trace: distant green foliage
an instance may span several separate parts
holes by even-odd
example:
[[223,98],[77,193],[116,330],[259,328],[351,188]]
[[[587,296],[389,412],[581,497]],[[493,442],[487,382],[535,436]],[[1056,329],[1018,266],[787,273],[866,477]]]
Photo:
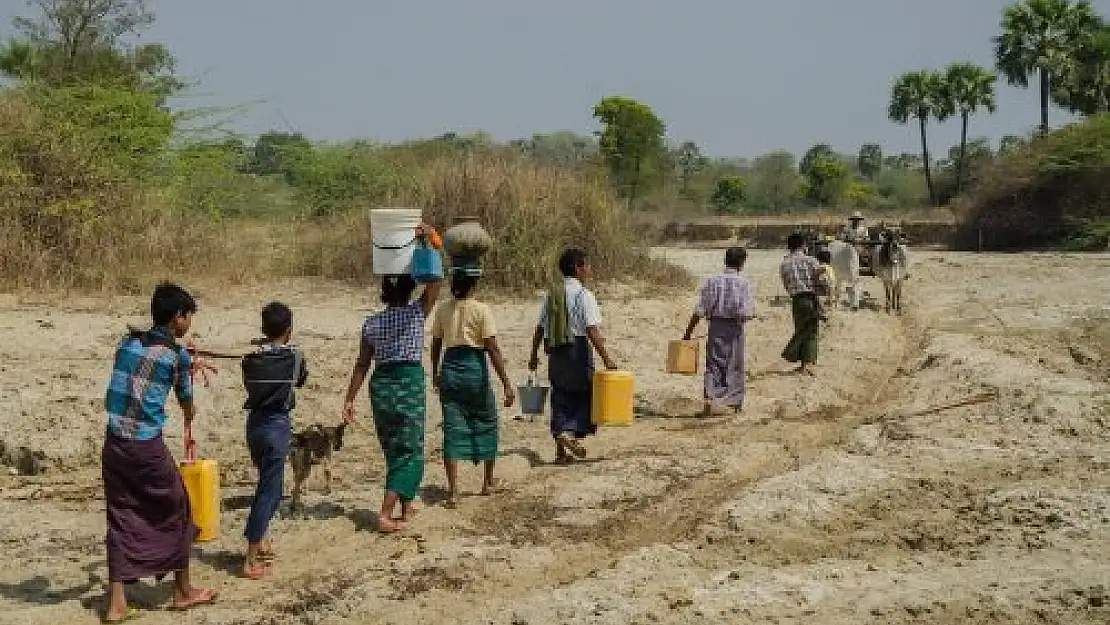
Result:
[[1110,204],[1106,200],[1110,195],[1110,114],[1095,115],[1084,122],[1066,126],[1024,147],[997,158],[984,169],[967,195],[965,224],[969,231],[980,228],[988,234],[987,247],[1012,249],[1063,243],[1072,240],[1068,245],[1079,246],[1082,241],[1096,242],[1110,219]]
[[619,193],[632,203],[655,183],[662,172],[660,167],[665,148],[664,137],[666,127],[662,120],[646,105],[623,96],[612,96],[603,99],[594,107],[593,115],[604,127],[599,133],[600,152]]
[[799,188],[802,181],[795,164],[795,157],[787,151],[776,151],[755,159],[752,168],[751,200],[750,205],[755,211],[780,212],[790,209],[799,196]]
[[883,154],[881,146],[875,143],[866,143],[861,146],[857,159],[857,167],[861,175],[868,180],[874,180],[878,174],[882,171],[884,164]]
[[252,158],[247,164],[248,170],[252,173],[263,175],[286,175],[299,157],[299,152],[313,149],[312,144],[299,133],[292,133],[272,131],[261,134],[255,141]]
[[717,214],[733,214],[739,212],[745,198],[746,182],[742,177],[735,175],[725,175],[718,179],[711,197],[711,201]]
[[804,170],[806,182],[807,199],[819,206],[837,206],[844,197],[851,180],[851,173],[848,167],[841,158],[830,150],[811,149],[807,155],[809,159]]
[[174,120],[172,114],[159,105],[160,97],[156,94],[94,84],[86,84],[56,88],[34,88],[26,91],[34,105],[56,126],[58,132],[72,137],[78,134],[110,165],[116,166],[128,174],[139,176],[149,171],[156,164],[174,134]]
[[298,151],[286,175],[286,179],[293,188],[296,196],[307,214],[318,216],[335,214],[353,208],[370,208],[376,204],[389,201],[400,193],[415,188],[415,180],[389,162],[372,153],[365,153],[349,146],[333,145]]

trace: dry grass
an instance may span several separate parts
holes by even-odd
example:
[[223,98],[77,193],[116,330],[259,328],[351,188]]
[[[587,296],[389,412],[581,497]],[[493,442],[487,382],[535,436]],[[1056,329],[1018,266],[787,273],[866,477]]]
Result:
[[[56,132],[25,100],[12,92],[0,98],[0,289],[71,289],[137,292],[168,276],[183,281],[230,285],[289,276],[316,277],[359,284],[373,281],[367,204],[326,218],[224,219],[177,209],[171,192],[155,183],[140,183],[110,167],[78,134]],[[422,207],[429,222],[445,228],[461,216],[477,216],[498,242],[488,259],[490,282],[500,289],[517,292],[543,285],[555,276],[557,259],[565,245],[578,245],[587,250],[598,278],[684,285],[690,278],[684,271],[650,258],[624,207],[613,198],[602,179],[540,167],[512,157],[476,155],[468,157],[442,157],[416,169],[417,189],[391,205]]]

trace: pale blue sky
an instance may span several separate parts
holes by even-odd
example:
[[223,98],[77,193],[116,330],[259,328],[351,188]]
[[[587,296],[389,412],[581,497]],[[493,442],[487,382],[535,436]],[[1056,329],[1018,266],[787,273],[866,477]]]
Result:
[[[643,100],[665,120],[671,141],[694,140],[713,156],[754,156],[780,147],[799,153],[818,141],[853,154],[861,142],[879,141],[888,153],[919,150],[917,126],[899,127],[885,119],[890,82],[898,72],[966,60],[992,66],[991,42],[1006,0],[562,0],[555,2],[516,0],[175,0],[155,0],[158,22],[146,38],[166,42],[178,57],[182,72],[201,81],[189,105],[228,105],[260,100],[236,123],[240,130],[252,134],[289,124],[314,139],[363,138],[386,141],[484,129],[500,140],[557,130],[592,131],[591,107],[604,95],[621,94]],[[1037,92],[1000,87],[998,114],[974,118],[971,134],[994,137],[1028,131],[1038,122]],[[957,122],[935,129],[930,147],[938,156],[959,138]],[[24,11],[22,0],[0,0],[0,21]],[[1110,0],[1094,0],[1099,13],[1110,16]],[[1065,113],[1053,112],[1053,125],[1067,121]]]

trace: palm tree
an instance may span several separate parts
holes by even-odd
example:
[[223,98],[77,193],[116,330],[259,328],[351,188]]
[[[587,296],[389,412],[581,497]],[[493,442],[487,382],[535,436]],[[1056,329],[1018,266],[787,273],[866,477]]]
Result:
[[996,109],[995,84],[997,79],[994,73],[979,66],[969,63],[954,63],[947,68],[944,80],[944,115],[959,114],[962,122],[960,146],[956,177],[956,193],[960,194],[967,167],[967,139],[969,118],[980,109],[985,109],[992,114]]
[[997,68],[1012,86],[1028,88],[1031,75],[1040,74],[1041,134],[1048,133],[1048,113],[1053,76],[1058,76],[1064,72],[1086,34],[1099,27],[1100,20],[1087,0],[1072,3],[1068,0],[1025,0],[1005,8],[1001,22],[1002,34],[994,38]]
[[912,118],[919,121],[922,146],[922,156],[926,180],[932,204],[936,204],[937,200],[932,178],[926,128],[928,120],[933,116],[939,121],[946,119],[948,111],[944,105],[944,81],[940,73],[933,70],[922,70],[907,73],[899,77],[893,85],[888,110],[889,118],[896,123],[905,124]]
[[1064,73],[1057,78],[1052,86],[1052,98],[1057,105],[1067,109],[1071,112],[1087,115],[1110,112],[1110,26],[1104,25],[1099,29],[1091,33],[1079,47]]

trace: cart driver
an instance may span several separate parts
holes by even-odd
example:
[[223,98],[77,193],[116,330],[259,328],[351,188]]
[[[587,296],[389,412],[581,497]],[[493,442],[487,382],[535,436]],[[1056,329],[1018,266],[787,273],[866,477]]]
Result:
[[869,241],[869,235],[868,228],[863,225],[864,217],[860,211],[855,211],[849,219],[850,225],[846,226],[841,232],[840,238],[845,241],[851,243]]

